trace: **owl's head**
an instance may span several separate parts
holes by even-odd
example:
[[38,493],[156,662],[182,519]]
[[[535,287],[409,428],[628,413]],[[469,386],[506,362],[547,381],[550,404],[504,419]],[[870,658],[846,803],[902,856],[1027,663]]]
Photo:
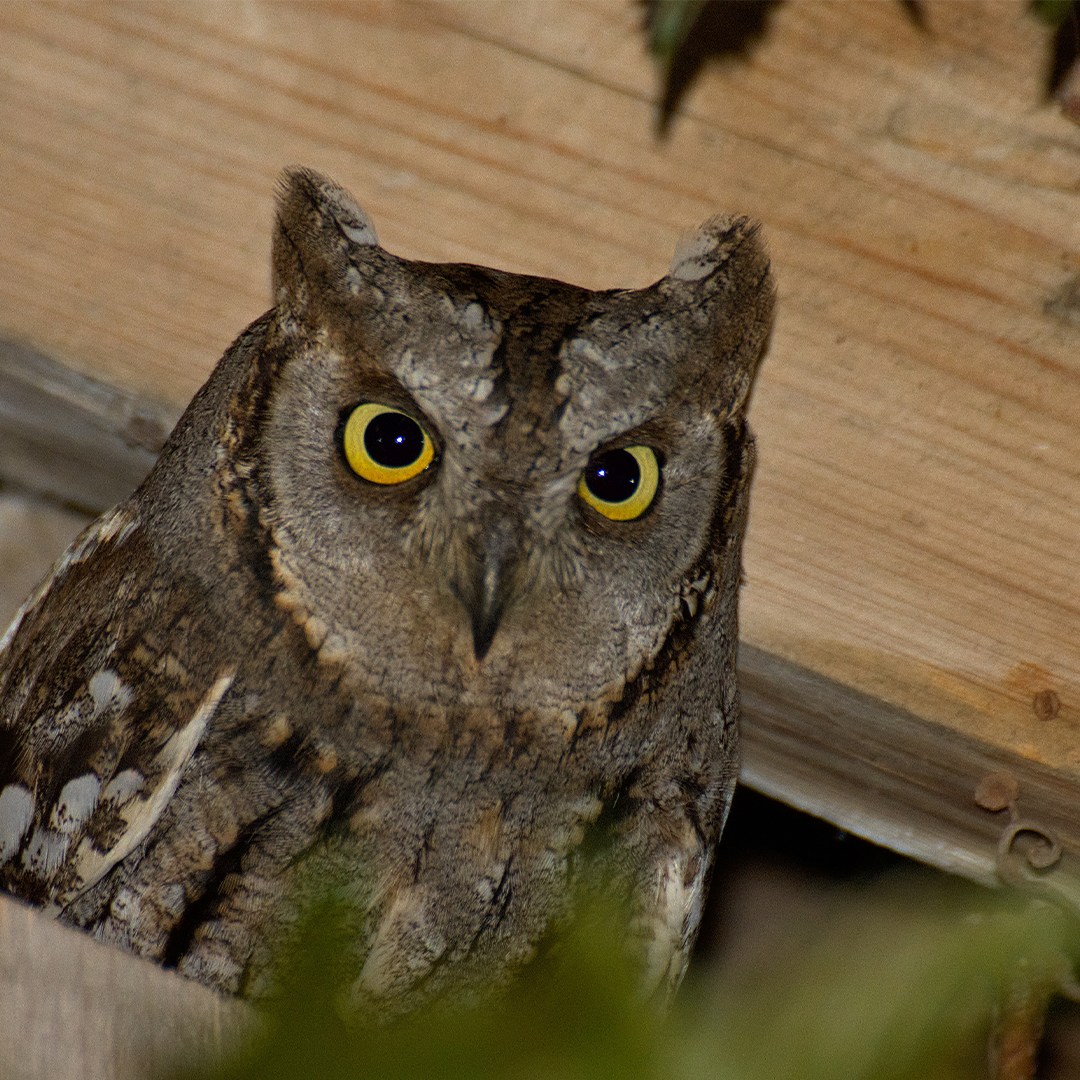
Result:
[[672,634],[705,631],[718,594],[735,588],[752,444],[744,420],[750,386],[768,336],[774,293],[756,225],[742,218],[715,218],[679,247],[668,275],[646,289],[595,292],[551,280],[456,264],[432,264],[398,258],[379,246],[371,223],[347,192],[312,171],[288,172],[280,199],[273,258],[276,309],[266,339],[275,377],[258,419],[257,462],[279,605],[291,612],[323,659],[339,661],[370,686],[422,698],[544,705],[609,696],[651,664]]

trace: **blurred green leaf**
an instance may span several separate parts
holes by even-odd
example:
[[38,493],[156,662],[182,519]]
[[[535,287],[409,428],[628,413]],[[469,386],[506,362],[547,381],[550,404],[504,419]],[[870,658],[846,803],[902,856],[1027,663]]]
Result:
[[654,56],[666,62],[671,60],[676,52],[686,39],[695,22],[708,0],[655,0],[649,19],[649,47]]
[[597,916],[558,942],[541,960],[531,965],[508,996],[472,1009],[443,1009],[378,1026],[349,1016],[342,998],[325,976],[336,967],[342,948],[342,930],[351,922],[342,906],[321,902],[308,918],[296,964],[286,977],[282,996],[266,1008],[266,1033],[238,1059],[199,1080],[350,1080],[354,1078],[484,1080],[497,1078],[599,1080],[613,1077],[642,1080],[663,1074],[652,1056],[658,1048],[656,1018],[645,1012],[635,993],[633,974],[615,929],[622,921]]
[[662,1023],[637,998],[613,919],[593,918],[566,937],[499,1002],[459,1011],[441,1010],[380,1026],[351,1019],[325,973],[336,965],[347,914],[324,904],[314,911],[281,999],[266,1009],[266,1032],[243,1056],[199,1080],[348,1080],[353,1078],[479,1080],[662,1080],[965,1080],[985,1076],[987,1040],[994,1009],[1020,980],[1052,989],[1067,969],[1073,929],[1060,911],[1040,901],[990,896],[973,911],[970,896],[889,881],[846,895],[841,912],[821,927],[812,944],[757,973],[751,984],[730,985],[709,969],[696,971],[670,1016]]
[[1058,27],[1068,15],[1075,5],[1075,0],[1031,0],[1031,9],[1043,22],[1052,27]]
[[[732,990],[720,984],[698,991],[692,1009],[675,1014],[689,1046],[711,1025],[717,1029],[715,1051],[740,1080],[834,1080],[847,1077],[898,1080],[984,1077],[988,1034],[994,1010],[1018,977],[1053,987],[1062,976],[1071,929],[1062,914],[1052,907],[1023,900],[993,900],[976,913],[948,892],[908,891],[891,883],[870,890],[844,914],[833,919],[819,940],[776,970],[763,972],[757,985]],[[677,1075],[710,1075],[685,1069]]]

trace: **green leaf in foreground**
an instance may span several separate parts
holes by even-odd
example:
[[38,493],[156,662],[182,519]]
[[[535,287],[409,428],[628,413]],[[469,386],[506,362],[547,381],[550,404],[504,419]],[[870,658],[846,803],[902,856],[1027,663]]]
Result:
[[342,913],[324,905],[312,914],[301,955],[280,1000],[267,1008],[265,1034],[241,1057],[200,1080],[351,1080],[355,1078],[584,1079],[616,1077],[627,1080],[845,1080],[963,1080],[986,1076],[987,1039],[996,1007],[1021,984],[1053,988],[1067,971],[1072,929],[1062,913],[1049,905],[1024,899],[919,887],[888,881],[840,895],[837,912],[812,934],[811,944],[732,986],[720,971],[697,970],[664,1023],[639,1002],[610,920],[596,919],[572,934],[497,1004],[372,1026],[346,1019],[339,996],[326,983],[325,972],[335,967]]
[[1030,8],[1038,18],[1051,27],[1057,27],[1063,22],[1075,5],[1075,0],[1031,0]]
[[665,62],[669,62],[690,33],[707,0],[655,0],[649,21],[649,47],[654,56]]

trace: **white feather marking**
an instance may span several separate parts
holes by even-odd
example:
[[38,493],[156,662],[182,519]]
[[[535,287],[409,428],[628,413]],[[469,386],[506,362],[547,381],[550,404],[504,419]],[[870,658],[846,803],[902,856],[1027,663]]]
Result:
[[346,283],[350,293],[356,296],[360,296],[365,287],[366,283],[355,266],[349,265],[346,270],[345,277]]
[[98,882],[105,874],[129,855],[148,835],[175,793],[184,769],[194,752],[208,723],[233,681],[234,672],[220,676],[207,693],[186,725],[174,733],[157,756],[155,763],[162,769],[163,775],[159,785],[145,798],[131,802],[123,815],[126,827],[115,845],[105,854],[100,851],[85,837],[75,853],[76,871],[74,885],[55,898],[45,913],[56,915],[60,909]]
[[111,902],[110,907],[110,914],[118,921],[125,924],[131,924],[136,920],[141,908],[141,901],[138,894],[131,888],[125,887],[118,892]]
[[427,973],[447,949],[447,942],[432,916],[432,898],[425,888],[417,886],[403,888],[396,895],[380,921],[370,949],[355,984],[356,989],[376,997],[388,995],[406,988]]
[[128,512],[124,507],[120,505],[102,516],[76,539],[57,563],[52,575],[52,579],[62,578],[71,567],[85,561],[101,546],[105,544],[120,545],[138,528],[139,521]]
[[349,240],[358,245],[377,245],[378,241],[374,228],[364,215],[361,221],[352,223],[338,219],[338,224],[342,231]]
[[0,641],[0,655],[6,649],[17,632],[25,616],[40,600],[45,591],[39,588],[20,606]]
[[116,807],[126,804],[145,784],[145,778],[141,772],[132,768],[128,768],[115,775],[106,787],[101,797],[101,802],[106,802]]
[[67,782],[62,789],[50,817],[50,827],[61,833],[68,834],[76,832],[90,816],[97,804],[101,786],[99,777],[91,771]]
[[119,507],[101,517],[96,536],[98,543],[111,542],[118,545],[123,543],[138,526],[138,519],[134,517],[123,507]]
[[481,304],[474,301],[469,303],[461,310],[460,317],[461,324],[469,330],[476,331],[483,329],[488,320],[487,313]]
[[647,996],[679,985],[689,959],[689,944],[700,919],[705,873],[705,860],[699,858],[699,865],[692,879],[687,883],[688,863],[693,856],[688,852],[676,852],[656,869],[656,892],[649,922],[652,934],[646,945],[646,965],[642,988]]
[[24,786],[17,784],[8,784],[0,793],[0,865],[8,861],[17,851],[34,817],[35,802],[32,793]]
[[707,276],[715,270],[722,258],[718,250],[718,238],[711,232],[699,231],[679,239],[667,277],[688,281],[697,281]]
[[107,669],[102,669],[89,679],[89,688],[94,704],[91,721],[112,705],[117,713],[122,712],[132,697],[132,690],[126,686],[116,673]]
[[47,878],[63,864],[70,841],[70,837],[51,830],[37,827],[23,853],[22,862],[25,869],[42,878]]
[[494,381],[489,378],[478,378],[471,392],[472,398],[478,402],[485,402],[494,389]]

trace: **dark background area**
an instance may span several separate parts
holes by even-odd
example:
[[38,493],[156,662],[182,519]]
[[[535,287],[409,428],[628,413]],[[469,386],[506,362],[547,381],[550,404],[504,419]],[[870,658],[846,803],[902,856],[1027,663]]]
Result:
[[[719,850],[694,961],[714,978],[739,985],[753,984],[756,974],[796,965],[800,955],[835,932],[841,916],[862,909],[869,926],[875,918],[875,896],[901,883],[922,899],[939,894],[945,902],[978,911],[994,902],[995,892],[949,875],[866,841],[830,824],[742,786],[738,787]],[[1052,1000],[1039,1056],[1038,1080],[1074,1080],[1080,1076],[1080,1006],[1059,996]],[[904,949],[886,924],[886,950]]]

